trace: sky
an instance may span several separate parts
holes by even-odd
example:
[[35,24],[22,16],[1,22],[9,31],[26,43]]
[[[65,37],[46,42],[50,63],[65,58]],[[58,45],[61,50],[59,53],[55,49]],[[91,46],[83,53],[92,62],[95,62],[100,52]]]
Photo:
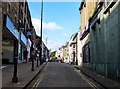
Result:
[[[63,45],[70,40],[71,35],[77,32],[79,28],[80,24],[80,14],[79,10],[80,2],[43,2],[43,31],[42,35],[43,37],[43,41],[46,45],[47,47],[53,51],[57,50],[58,48],[59,47]],[[32,19],[33,26],[35,27],[36,33],[39,37],[40,36],[40,32],[41,18],[41,2],[29,2],[28,0],[28,3]]]

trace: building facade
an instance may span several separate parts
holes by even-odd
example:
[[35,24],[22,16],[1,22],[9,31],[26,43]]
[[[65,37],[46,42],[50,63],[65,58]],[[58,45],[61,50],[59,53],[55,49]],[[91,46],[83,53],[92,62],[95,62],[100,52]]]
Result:
[[91,52],[91,63],[90,68],[100,74],[109,78],[114,79],[120,81],[120,54],[119,56],[120,51],[119,48],[120,50],[119,44],[120,46],[120,30],[119,32],[120,24],[119,20],[120,10],[120,2],[119,0],[115,2],[106,0],[104,2],[100,1],[97,4],[97,6],[94,15],[92,17],[90,27],[90,40],[91,46],[90,44]]
[[68,48],[68,42],[65,42],[67,43],[62,46],[63,52],[63,58],[62,58],[64,63],[69,63],[69,59]]
[[19,37],[18,26],[17,22],[18,24],[18,19],[19,15],[18,17],[19,11],[18,13],[19,7],[18,3],[14,2],[15,3],[7,2],[2,2],[2,23],[3,21],[2,28],[2,62],[5,63],[13,63],[14,58],[18,55],[18,41]]
[[[27,32],[30,31],[33,26],[32,25],[30,13],[27,2],[25,1],[23,2],[2,2],[2,23],[3,21],[2,28],[2,55],[3,53],[2,58],[2,62],[5,63],[13,63],[14,59],[18,59],[18,62],[23,62],[24,60],[24,51],[27,47],[28,43]],[[9,56],[6,56],[7,55]]]
[[73,34],[70,39],[69,44],[69,55],[70,63],[74,64],[78,64],[77,53],[77,37],[78,33],[77,32]]
[[[92,16],[96,6],[96,0],[95,0],[91,2],[88,0],[83,0],[81,4],[79,9],[81,18],[80,23],[80,27],[79,38],[80,42],[78,43],[81,43],[77,45],[81,45],[80,46],[78,50],[80,50],[79,53],[80,51],[79,55],[80,55],[79,61],[80,63],[78,63],[84,66],[85,64],[85,66],[89,66],[90,60],[90,41],[89,32],[90,24],[91,16]],[[81,61],[82,61],[83,64],[81,64]]]

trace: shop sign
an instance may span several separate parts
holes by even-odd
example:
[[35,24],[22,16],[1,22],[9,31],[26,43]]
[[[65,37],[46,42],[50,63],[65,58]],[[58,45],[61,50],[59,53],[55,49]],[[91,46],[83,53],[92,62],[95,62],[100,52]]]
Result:
[[9,17],[7,15],[6,20],[6,26],[11,33],[18,39],[19,33],[18,31],[11,21]]
[[27,40],[22,31],[21,33],[21,40],[27,47]]
[[13,41],[11,40],[3,40],[2,43],[2,45],[6,46],[10,46],[11,45],[12,46],[13,45]]
[[89,25],[89,20],[83,29],[81,33],[80,31],[80,39],[83,37],[84,33],[88,31]]
[[10,45],[10,42],[3,41],[2,44],[5,45]]

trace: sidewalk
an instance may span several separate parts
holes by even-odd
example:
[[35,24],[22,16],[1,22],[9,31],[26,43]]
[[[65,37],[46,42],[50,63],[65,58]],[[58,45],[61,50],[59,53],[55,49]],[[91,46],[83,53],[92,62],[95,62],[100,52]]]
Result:
[[85,67],[81,67],[77,65],[74,65],[74,67],[78,69],[86,75],[91,78],[95,81],[101,85],[106,89],[112,88],[116,89],[120,89],[120,83],[116,81],[109,79],[103,76],[96,73],[97,72],[92,71],[89,69]]
[[12,81],[14,66],[13,65],[9,65],[9,66],[2,69],[2,87],[17,87],[22,88],[26,86],[38,73],[45,65],[46,63],[41,64],[43,65],[39,65],[39,67],[36,67],[37,63],[35,61],[34,64],[34,71],[31,71],[31,66],[32,66],[31,62],[27,62],[29,63],[22,63],[18,64],[18,76],[17,74],[18,78],[18,83],[13,83]]

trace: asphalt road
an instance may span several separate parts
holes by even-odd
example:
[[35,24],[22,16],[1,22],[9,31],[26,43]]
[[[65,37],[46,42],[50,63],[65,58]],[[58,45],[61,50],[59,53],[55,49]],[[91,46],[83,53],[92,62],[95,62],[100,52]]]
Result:
[[86,81],[86,80],[81,77],[76,71],[74,67],[68,64],[61,63],[51,62],[47,64],[43,72],[39,78],[38,79],[36,83],[35,87],[39,87],[37,88],[42,87],[86,87],[84,88],[89,87],[93,87],[87,82]]

